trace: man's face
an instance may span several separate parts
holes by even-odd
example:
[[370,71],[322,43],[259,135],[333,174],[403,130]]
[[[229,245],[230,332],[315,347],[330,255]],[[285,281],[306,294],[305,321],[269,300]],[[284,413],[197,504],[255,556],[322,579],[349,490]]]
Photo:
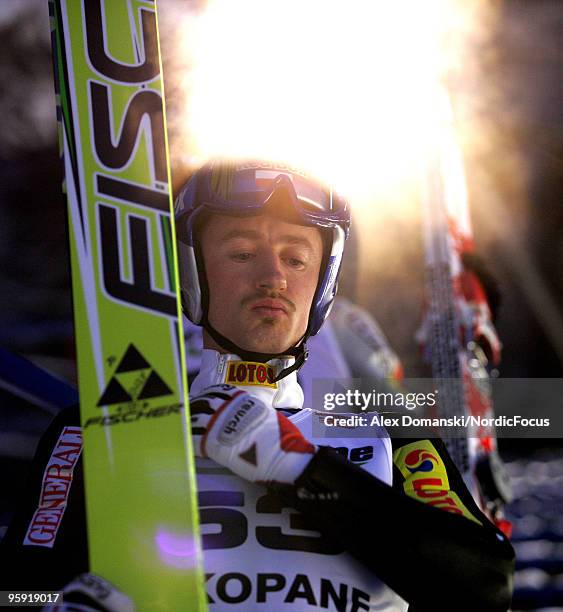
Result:
[[[282,353],[302,337],[306,330],[312,300],[317,286],[323,251],[322,238],[318,229],[290,223],[268,213],[254,217],[240,218],[213,214],[205,224],[200,237],[209,290],[209,322],[221,334],[245,350],[269,353]],[[206,347],[218,348],[205,333]]]

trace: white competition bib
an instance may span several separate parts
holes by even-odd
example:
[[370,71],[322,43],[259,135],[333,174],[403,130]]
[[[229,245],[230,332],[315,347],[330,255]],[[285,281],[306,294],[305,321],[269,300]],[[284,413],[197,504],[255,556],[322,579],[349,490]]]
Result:
[[[283,506],[278,497],[268,493],[264,487],[245,481],[211,460],[197,459],[197,471],[201,529],[204,545],[204,562],[210,611],[279,612],[307,612],[321,610],[352,612],[376,610],[390,612],[405,612],[408,605],[360,563],[348,554],[338,542],[324,538],[304,516],[292,508]],[[318,445],[331,446],[389,485],[392,480],[392,452],[389,438],[354,438],[352,429],[349,438],[318,438],[312,432],[313,411],[306,409],[289,418],[310,441]],[[380,529],[374,516],[373,530]],[[375,550],[373,554],[386,554]]]

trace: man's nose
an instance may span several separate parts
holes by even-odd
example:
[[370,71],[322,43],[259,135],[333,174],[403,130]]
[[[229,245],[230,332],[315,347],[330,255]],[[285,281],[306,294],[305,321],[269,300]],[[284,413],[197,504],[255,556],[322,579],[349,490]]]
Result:
[[267,253],[262,256],[259,269],[259,273],[257,279],[257,288],[277,291],[285,291],[287,288],[287,280],[284,269],[282,260],[274,253]]

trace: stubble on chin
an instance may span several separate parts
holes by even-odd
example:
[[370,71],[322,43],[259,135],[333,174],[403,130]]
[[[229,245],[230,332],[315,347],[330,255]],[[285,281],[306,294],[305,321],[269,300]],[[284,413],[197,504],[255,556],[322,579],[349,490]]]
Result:
[[266,353],[283,353],[291,344],[290,332],[287,325],[283,325],[278,319],[274,318],[264,317],[256,324],[252,328],[247,334],[246,333],[249,347],[247,350]]

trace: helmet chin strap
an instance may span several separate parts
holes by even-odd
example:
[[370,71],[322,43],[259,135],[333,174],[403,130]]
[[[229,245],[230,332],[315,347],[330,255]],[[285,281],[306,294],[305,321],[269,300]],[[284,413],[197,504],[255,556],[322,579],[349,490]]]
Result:
[[230,352],[239,356],[246,361],[252,361],[264,363],[272,359],[281,358],[285,357],[289,355],[295,357],[295,362],[290,366],[280,371],[274,378],[274,383],[287,376],[294,371],[298,370],[305,362],[308,356],[308,351],[305,343],[302,338],[296,345],[281,353],[265,353],[249,351],[241,348],[233,342],[222,335],[213,327],[205,317],[201,324],[215,342],[220,346]]

